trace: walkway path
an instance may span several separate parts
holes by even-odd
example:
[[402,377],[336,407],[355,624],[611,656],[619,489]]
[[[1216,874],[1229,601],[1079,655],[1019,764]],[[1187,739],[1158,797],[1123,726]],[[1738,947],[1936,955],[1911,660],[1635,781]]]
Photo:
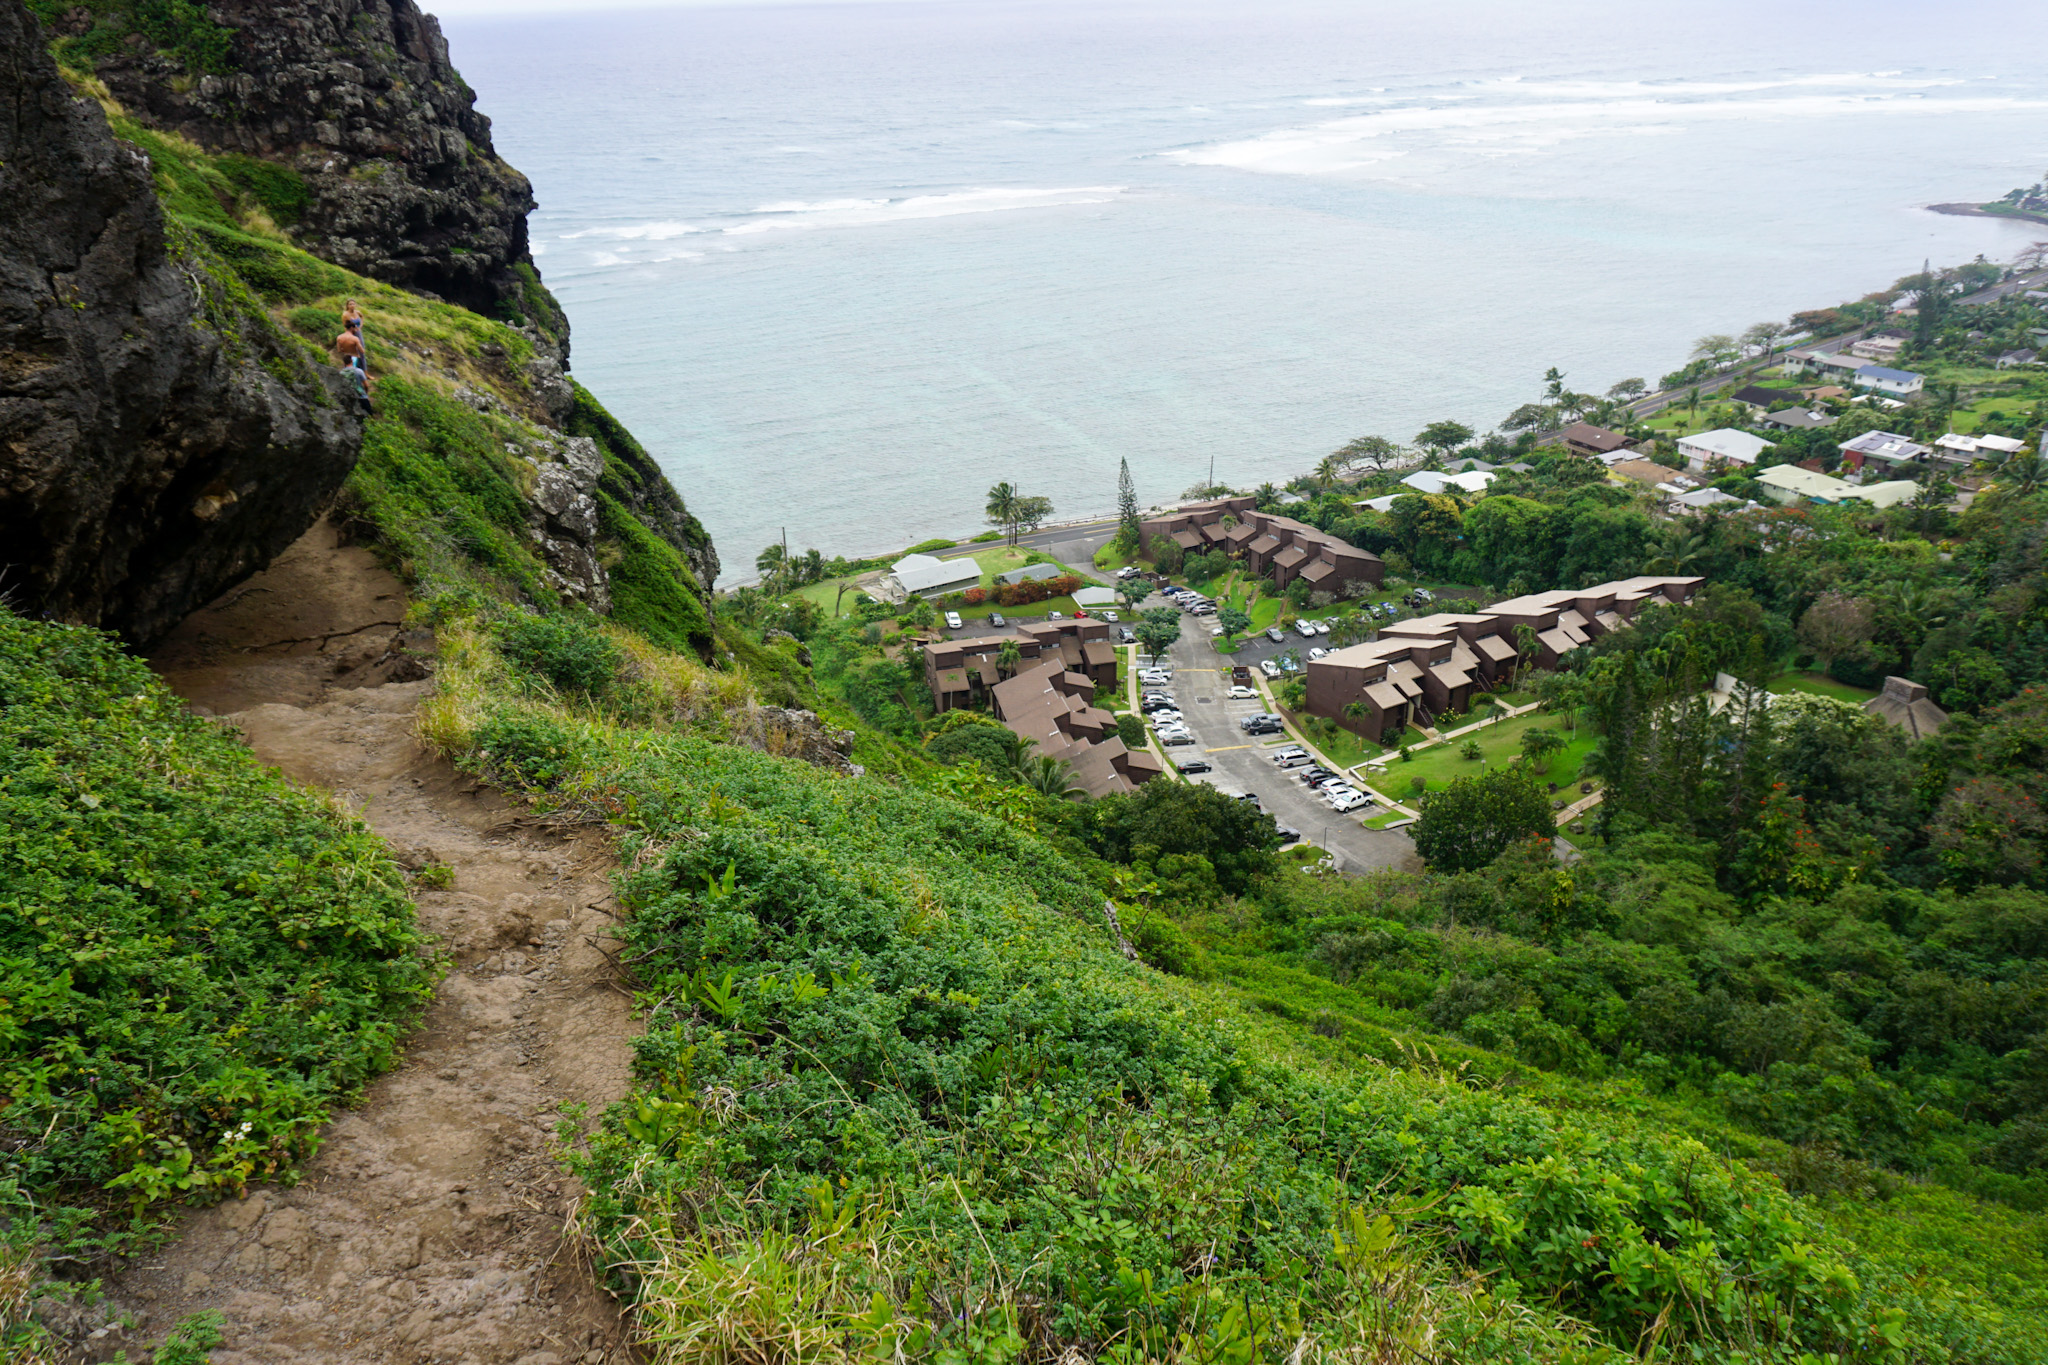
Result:
[[[261,760],[354,806],[410,866],[449,868],[450,883],[417,896],[422,923],[441,938],[452,968],[398,1069],[371,1085],[360,1105],[336,1118],[297,1186],[268,1186],[185,1217],[175,1242],[107,1286],[116,1307],[145,1317],[145,1340],[192,1312],[219,1309],[228,1324],[216,1365],[559,1365],[630,1361],[616,1306],[564,1238],[565,1218],[577,1194],[550,1157],[550,1135],[563,1101],[599,1107],[626,1094],[634,1022],[604,947],[612,855],[596,838],[553,830],[419,749],[414,716],[430,682],[384,682],[366,660],[402,609],[398,582],[335,544],[324,525],[214,610],[203,611],[154,663],[169,683],[203,708],[228,713]],[[340,630],[303,630],[308,615]],[[367,612],[375,618],[351,631],[349,617]]]

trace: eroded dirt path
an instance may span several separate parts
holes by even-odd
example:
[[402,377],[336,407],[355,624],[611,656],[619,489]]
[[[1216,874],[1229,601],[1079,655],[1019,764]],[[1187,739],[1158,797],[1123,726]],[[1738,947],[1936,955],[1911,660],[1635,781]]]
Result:
[[[573,1100],[597,1109],[626,1093],[633,1020],[605,950],[611,860],[600,844],[537,827],[520,809],[421,752],[413,737],[413,715],[431,682],[378,682],[379,676],[415,671],[392,659],[402,602],[395,585],[319,527],[271,572],[196,617],[154,663],[196,706],[231,718],[261,760],[349,802],[413,865],[452,868],[452,885],[419,894],[422,923],[442,939],[454,966],[397,1070],[370,1086],[360,1106],[338,1116],[296,1188],[269,1186],[186,1217],[177,1240],[111,1285],[117,1304],[146,1312],[145,1341],[189,1313],[218,1308],[228,1320],[221,1365],[294,1362],[562,1365],[630,1360],[616,1307],[563,1239],[565,1209],[574,1194],[547,1152],[559,1104]],[[104,1340],[100,1358],[138,1342]]]

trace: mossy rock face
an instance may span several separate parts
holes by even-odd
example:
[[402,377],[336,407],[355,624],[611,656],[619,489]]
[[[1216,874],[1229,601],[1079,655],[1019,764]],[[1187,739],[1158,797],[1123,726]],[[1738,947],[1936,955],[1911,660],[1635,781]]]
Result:
[[[220,222],[165,217],[149,168],[116,142],[101,108],[74,98],[18,0],[0,6],[0,49],[20,54],[0,83],[0,96],[19,112],[0,134],[0,278],[30,282],[24,302],[0,322],[0,353],[45,358],[9,388],[19,400],[0,424],[0,509],[11,598],[24,611],[110,627],[137,644],[151,642],[212,596],[259,569],[306,530],[346,477],[360,447],[360,420],[337,374],[310,363],[303,346],[275,324],[259,294],[303,292],[305,272],[331,269],[301,256],[297,265],[277,260],[271,247]],[[197,202],[212,195],[202,179],[178,191]]]
[[[487,120],[450,60],[438,22],[410,0],[367,7],[336,0],[33,0],[50,45],[69,69],[94,76],[139,126],[186,139],[214,154],[233,194],[247,201],[314,254],[364,276],[437,295],[500,321],[529,326],[566,362],[569,333],[566,317],[531,267],[526,220],[535,203],[527,179],[496,157]],[[328,113],[344,107],[358,111],[345,121]]]

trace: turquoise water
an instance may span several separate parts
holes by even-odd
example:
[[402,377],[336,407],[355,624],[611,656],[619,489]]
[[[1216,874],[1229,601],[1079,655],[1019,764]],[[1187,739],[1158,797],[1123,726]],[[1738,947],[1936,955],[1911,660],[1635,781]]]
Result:
[[1113,509],[1118,458],[1128,458],[1143,501],[1167,501],[1208,473],[1241,485],[1295,474],[1346,440],[1371,431],[1404,440],[1438,417],[1487,428],[1538,391],[1551,364],[1586,391],[1676,368],[1696,337],[1856,296],[1933,261],[2007,257],[2047,229],[1926,213],[1925,203],[1990,198],[2048,168],[2048,18],[2034,5],[1256,4],[933,3],[692,9],[448,22],[455,58],[494,120],[499,151],[535,181],[534,249],[575,326],[574,370],[655,452],[740,577],[770,539],[852,555],[980,528],[985,489],[1000,478],[1051,498],[1064,518]]

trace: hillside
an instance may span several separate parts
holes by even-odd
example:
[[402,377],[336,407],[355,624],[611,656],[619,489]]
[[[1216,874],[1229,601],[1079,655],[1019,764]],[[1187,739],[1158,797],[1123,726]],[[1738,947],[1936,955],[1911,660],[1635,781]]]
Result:
[[[935,761],[902,656],[908,622],[875,603],[829,625],[795,599],[714,615],[710,543],[634,439],[556,369],[541,332],[320,259],[263,206],[280,181],[136,115],[77,66],[115,135],[145,152],[166,240],[205,262],[246,330],[313,375],[350,296],[365,310],[376,398],[327,529],[392,575],[393,645],[430,678],[324,676],[315,692],[197,720],[110,635],[0,612],[0,924],[7,932],[4,1057],[12,1300],[0,1301],[22,1358],[113,1314],[79,1286],[102,1277],[112,1308],[183,1317],[184,1359],[224,1333],[242,1358],[559,1360],[565,1320],[600,1360],[615,1346],[566,1282],[490,1256],[552,1246],[563,1177],[541,1169],[539,1122],[557,1116],[577,1236],[648,1358],[667,1360],[1425,1360],[2033,1361],[2048,1358],[2042,1222],[2027,1176],[1969,1187],[1941,1162],[1806,1140],[1694,1085],[1650,1085],[1619,1046],[1673,955],[1611,946],[1633,921],[1703,924],[1703,906],[1775,949],[1807,930],[1780,902],[1736,905],[1695,846],[1627,828],[1576,870],[1519,847],[1463,874],[1331,879],[1277,856],[1269,823],[1214,791],[1164,782],[1085,806],[1044,795],[991,766]],[[256,11],[105,5],[56,50],[94,61],[93,33],[132,22],[163,61],[227,62]],[[1843,939],[1877,915],[1834,884],[1817,973],[1842,975]],[[1962,951],[2025,927],[1992,905],[1942,941]],[[267,771],[259,757],[363,802],[359,813]],[[317,573],[246,580],[318,594]],[[257,689],[259,653],[223,656]],[[1719,618],[1673,618],[1707,640]],[[1655,807],[1658,772],[1630,799]]]

